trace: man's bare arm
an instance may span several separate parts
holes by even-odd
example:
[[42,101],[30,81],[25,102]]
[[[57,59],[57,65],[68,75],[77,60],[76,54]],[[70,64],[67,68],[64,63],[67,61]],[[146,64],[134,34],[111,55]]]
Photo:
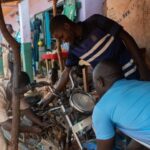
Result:
[[[20,132],[33,133],[40,133],[42,131],[39,127],[35,126],[28,127],[26,126],[20,126],[19,131]],[[6,121],[2,123],[1,122],[1,126],[6,130],[11,131],[12,127],[12,120],[10,119]]]
[[110,138],[112,139],[104,140],[97,140],[97,150],[113,150],[114,140],[114,138]]
[[[69,79],[69,75],[71,68],[67,67],[65,67],[64,71],[63,71],[61,76],[55,88],[58,92],[60,92],[65,88],[67,83]],[[51,101],[56,97],[50,93],[51,94],[47,95],[46,99],[45,97],[44,100],[43,107],[47,106],[50,102]]]
[[132,36],[124,30],[122,30],[119,35],[120,37],[123,41],[129,51],[135,62],[137,66],[142,80],[150,80],[150,71],[149,71],[147,66],[146,64],[140,55],[139,50],[139,48],[136,43]]
[[22,113],[30,120],[37,125],[41,126],[39,127],[45,127],[49,125],[45,122],[42,122],[39,117],[34,114],[30,108],[27,109],[23,110],[22,109]]

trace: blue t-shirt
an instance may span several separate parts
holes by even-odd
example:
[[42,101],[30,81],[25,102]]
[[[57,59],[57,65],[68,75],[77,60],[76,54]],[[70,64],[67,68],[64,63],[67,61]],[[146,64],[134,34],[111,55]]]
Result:
[[97,139],[101,139],[104,140],[109,139],[113,137],[115,133],[115,129],[117,128],[125,134],[132,138],[150,145],[150,91],[150,82],[139,81],[133,80],[127,80],[123,79],[118,81],[114,83],[110,89],[103,95],[101,99],[96,105],[93,112],[93,123]]
[[[78,65],[79,61],[83,60],[89,63],[93,68],[101,61],[111,59],[116,61],[120,66],[121,67],[125,77],[128,79],[139,79],[140,77],[134,62],[125,46],[122,40],[115,35],[121,30],[119,25],[115,24],[108,30],[107,31],[101,27],[105,25],[100,24],[101,18],[102,16],[95,15],[85,20],[81,25],[83,29],[83,37],[80,39],[76,39],[76,42],[70,46],[68,58],[66,62],[66,66],[71,66]],[[93,22],[96,20],[100,20],[99,22]],[[100,25],[102,25],[101,26],[97,26]]]

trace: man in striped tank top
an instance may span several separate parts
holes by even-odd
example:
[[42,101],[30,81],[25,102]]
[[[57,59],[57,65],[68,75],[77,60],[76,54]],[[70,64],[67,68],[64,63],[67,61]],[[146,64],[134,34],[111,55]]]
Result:
[[[60,92],[64,87],[68,80],[71,67],[80,64],[81,60],[91,65],[94,69],[97,64],[102,61],[107,60],[111,60],[115,61],[119,64],[126,79],[135,79],[148,80],[150,79],[150,75],[146,65],[142,59],[139,54],[139,49],[133,38],[117,23],[101,15],[96,14],[81,22],[75,23],[70,20],[64,15],[59,15],[55,17],[51,20],[51,27],[50,25],[52,36],[55,38],[65,42],[69,42],[70,44],[69,54],[66,63],[65,68],[59,81],[55,88]],[[50,95],[46,100],[50,99],[44,103],[46,105],[55,97]]]

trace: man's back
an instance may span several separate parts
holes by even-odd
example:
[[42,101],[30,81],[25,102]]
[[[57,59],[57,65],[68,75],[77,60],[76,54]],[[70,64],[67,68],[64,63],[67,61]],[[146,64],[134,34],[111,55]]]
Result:
[[89,64],[94,68],[100,62],[104,60],[112,59],[116,61],[120,66],[126,79],[138,79],[140,78],[139,73],[133,59],[130,54],[129,51],[124,44],[120,37],[115,36],[119,31],[121,27],[118,25],[114,23],[112,26],[108,27],[108,23],[104,23],[107,19],[102,16],[98,15],[93,15],[83,22],[82,23],[78,23],[78,25],[81,25],[82,29],[82,35],[81,37],[76,39],[75,43],[70,45],[69,54],[68,58],[66,62],[66,66],[70,67],[71,66],[80,64],[79,60],[83,60],[88,64]]
[[94,125],[96,131],[97,129],[97,139],[108,139],[114,136],[115,131],[115,127],[119,129],[124,133],[129,136],[150,145],[150,112],[149,114],[150,106],[150,91],[150,82],[145,82],[133,80],[127,81],[129,80],[120,80],[113,84],[113,86],[108,90],[97,104],[94,110],[93,114],[99,114],[97,115],[93,115]]

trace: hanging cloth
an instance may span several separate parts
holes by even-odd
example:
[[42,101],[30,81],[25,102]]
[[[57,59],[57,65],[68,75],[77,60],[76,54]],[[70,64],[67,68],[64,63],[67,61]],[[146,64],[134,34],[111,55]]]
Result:
[[17,32],[16,33],[15,38],[17,42],[21,43],[21,39],[20,30]]
[[66,15],[70,20],[75,21],[77,15],[76,8],[76,1],[74,0],[65,0],[64,5],[63,11],[62,14]]

